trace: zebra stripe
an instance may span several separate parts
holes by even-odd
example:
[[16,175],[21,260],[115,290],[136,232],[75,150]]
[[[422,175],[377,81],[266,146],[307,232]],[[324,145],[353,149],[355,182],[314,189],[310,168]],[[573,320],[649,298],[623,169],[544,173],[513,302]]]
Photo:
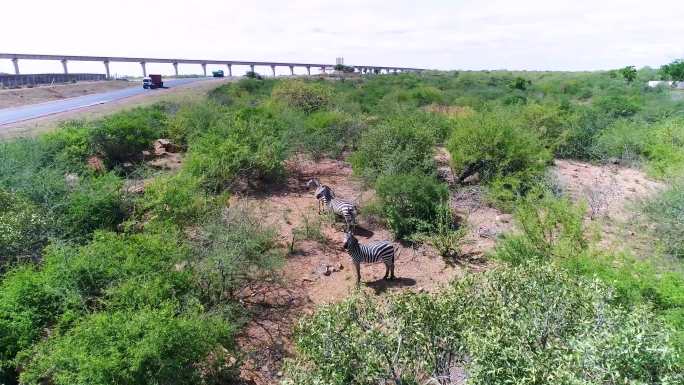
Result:
[[325,206],[332,210],[335,214],[343,217],[347,225],[347,231],[355,222],[356,208],[353,203],[334,197],[334,194],[328,185],[320,185],[316,191],[316,198],[322,201]]
[[357,284],[360,280],[360,274],[359,267],[361,263],[371,263],[384,262],[386,269],[384,279],[395,279],[394,273],[395,253],[394,245],[387,241],[376,241],[365,244],[360,244],[356,238],[350,233],[346,233],[344,247],[351,257],[356,269],[357,279]]

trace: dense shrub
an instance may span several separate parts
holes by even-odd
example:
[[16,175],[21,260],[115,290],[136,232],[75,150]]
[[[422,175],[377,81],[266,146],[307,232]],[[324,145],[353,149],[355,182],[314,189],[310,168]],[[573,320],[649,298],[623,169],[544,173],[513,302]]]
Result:
[[28,201],[6,191],[0,189],[0,273],[4,268],[5,263],[20,259],[35,258],[47,240],[47,221],[40,209]]
[[193,177],[187,173],[180,173],[175,175],[160,176],[145,187],[144,195],[138,202],[136,206],[143,213],[152,215],[156,218],[163,220],[169,220],[179,224],[189,224],[199,221],[214,208],[214,198],[202,188],[201,179]]
[[272,92],[272,97],[277,101],[281,101],[290,107],[300,110],[306,113],[310,113],[324,109],[330,106],[332,95],[332,91],[330,87],[322,83],[307,82],[302,80],[288,80],[277,83]]
[[288,384],[339,384],[414,383],[449,378],[457,371],[468,377],[469,384],[541,384],[553,379],[562,383],[606,382],[675,383],[682,380],[682,373],[675,353],[668,343],[668,333],[646,309],[639,307],[627,310],[611,305],[611,290],[596,282],[574,277],[556,267],[526,265],[516,268],[501,268],[455,281],[449,289],[437,295],[407,294],[392,297],[386,305],[367,298],[351,298],[341,303],[325,307],[301,322],[296,331],[295,340],[298,356],[288,367]]
[[64,207],[56,208],[59,215],[58,222],[61,226],[62,238],[71,239],[84,237],[97,229],[113,229],[128,216],[129,204],[121,190],[123,182],[119,177],[110,172],[106,174],[83,179],[65,198]]
[[230,119],[223,120],[213,129],[201,135],[190,144],[187,158],[184,167],[193,176],[202,179],[204,185],[215,192],[231,186],[241,178],[247,178],[247,182],[253,183],[263,180],[272,180],[281,175],[283,169],[282,162],[285,158],[285,149],[280,137],[283,123],[263,109],[246,108],[239,111]]
[[515,264],[525,263],[530,260],[534,260],[538,262],[550,260],[556,258],[566,258],[573,257],[585,251],[588,245],[585,238],[583,222],[585,207],[581,206],[575,206],[565,198],[557,198],[548,193],[543,193],[541,199],[536,195],[540,194],[536,192],[525,199],[518,201],[514,214],[520,232],[513,235],[508,235],[497,244],[494,257]]
[[440,204],[446,200],[448,193],[446,186],[439,183],[434,177],[418,175],[397,174],[384,176],[378,179],[376,185],[376,191],[381,209],[389,227],[397,238],[404,239],[416,233],[430,233],[433,229],[440,210]]
[[39,138],[46,163],[53,163],[64,169],[76,171],[84,170],[85,161],[88,156],[93,154],[93,149],[90,142],[91,128],[87,122],[81,121],[73,121],[62,123],[57,130],[50,132]]
[[338,157],[344,149],[348,148],[354,145],[361,129],[361,124],[354,121],[349,115],[334,111],[322,111],[313,113],[307,116],[303,123],[290,128],[287,132],[287,137],[288,147],[296,149],[301,152],[310,154],[314,159],[318,159],[324,156]]
[[657,237],[662,243],[668,253],[681,259],[684,258],[684,186],[680,180],[675,185],[668,190],[663,192],[655,199],[647,204],[645,210],[648,215],[654,224]]
[[682,169],[684,166],[684,119],[669,119],[653,124],[650,129],[649,138],[646,148],[646,156],[649,160],[647,167],[651,174],[660,177],[669,177],[682,175]]
[[391,175],[415,173],[424,174],[434,174],[434,162],[433,158],[435,139],[431,133],[421,127],[415,120],[407,119],[396,119],[382,122],[364,132],[361,136],[357,149],[350,159],[355,172],[371,183],[381,175]]
[[208,102],[195,103],[182,105],[173,117],[169,120],[168,127],[169,136],[173,143],[180,145],[186,145],[190,142],[198,135],[209,130],[216,125],[218,121],[224,117],[222,109],[215,104]]
[[649,139],[649,135],[646,122],[641,122],[621,119],[615,122],[608,127],[599,134],[594,145],[594,156],[601,160],[615,159],[628,164],[634,164],[639,162],[644,154]]
[[166,136],[166,115],[163,104],[149,107],[140,107],[127,111],[116,113],[94,123],[90,135],[91,146],[98,152],[102,154],[107,162],[111,165],[116,165],[140,156],[141,151],[149,148],[154,140]]
[[455,126],[447,146],[452,156],[453,167],[460,181],[477,173],[482,181],[490,185],[490,198],[503,208],[510,209],[511,202],[519,197],[524,196],[531,187],[537,184],[539,179],[552,158],[551,151],[545,147],[538,133],[523,124],[518,116],[513,114],[511,110],[501,110],[497,109],[455,121]]
[[263,224],[262,220],[245,205],[239,205],[225,210],[223,216],[205,225],[196,244],[196,254],[198,258],[194,269],[199,289],[199,297],[205,304],[216,305],[223,303],[227,299],[233,299],[235,292],[245,281],[270,272],[272,267],[277,266],[282,258],[277,246],[276,233],[274,229]]
[[[55,385],[93,385],[126,384],[130,385],[160,383],[169,384],[200,384],[207,373],[203,373],[201,364],[214,351],[221,352],[218,348],[222,342],[230,347],[228,342],[233,330],[229,324],[219,319],[195,313],[178,314],[173,305],[167,305],[160,308],[131,311],[99,312],[85,317],[66,333],[55,335],[40,343],[24,356],[24,369],[21,374],[21,382],[27,384],[41,384],[47,379]],[[236,370],[229,367],[219,364],[225,370]]]

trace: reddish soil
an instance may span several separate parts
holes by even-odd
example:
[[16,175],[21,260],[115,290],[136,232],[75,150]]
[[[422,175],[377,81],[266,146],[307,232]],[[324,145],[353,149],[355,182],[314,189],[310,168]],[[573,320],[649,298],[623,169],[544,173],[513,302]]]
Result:
[[[373,199],[374,192],[363,187],[352,175],[351,167],[346,162],[327,159],[315,161],[298,158],[290,161],[287,166],[290,175],[284,187],[267,195],[233,198],[234,202],[247,202],[265,218],[265,223],[276,228],[282,244],[289,250],[293,239],[293,233],[298,233],[308,222],[312,239],[320,236],[318,240],[296,240],[280,273],[280,282],[265,282],[249,289],[245,302],[253,312],[254,320],[249,323],[239,340],[240,347],[248,353],[241,373],[245,380],[259,384],[276,383],[282,374],[279,370],[283,358],[292,354],[291,335],[293,326],[300,317],[313,311],[316,306],[342,300],[355,290],[355,272],[350,257],[342,248],[343,223],[331,219],[329,215],[318,215],[316,200],[311,191],[307,190],[306,183],[310,178],[315,178],[332,187],[336,195],[356,202],[361,206]],[[449,264],[427,245],[416,248],[395,241],[398,253],[395,269],[398,280],[383,281],[384,264],[361,265],[362,282],[361,289],[373,295],[384,295],[407,290],[433,292],[454,278],[462,276],[467,269],[478,271],[488,266],[478,257],[494,243],[493,239],[480,236],[482,224],[491,220],[493,224],[501,214],[490,208],[475,208],[476,202],[470,202],[468,208],[460,206],[474,223],[471,227],[470,244],[465,246],[467,258]],[[361,243],[377,240],[393,240],[390,232],[372,219],[360,215],[355,233]]]

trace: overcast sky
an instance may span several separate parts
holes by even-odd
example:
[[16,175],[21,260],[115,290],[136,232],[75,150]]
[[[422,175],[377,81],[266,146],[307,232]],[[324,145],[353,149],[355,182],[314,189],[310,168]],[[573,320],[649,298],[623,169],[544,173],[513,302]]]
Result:
[[[335,57],[343,56],[347,64],[402,66],[442,69],[473,69],[586,70],[615,68],[630,65],[655,67],[684,56],[684,0],[576,0],[572,1],[534,0],[477,1],[471,0],[374,1],[370,0],[305,1],[265,0],[199,0],[195,1],[167,0],[5,0],[0,7],[0,52],[117,56],[176,57],[200,59],[334,62]],[[21,62],[21,72],[46,72],[61,71],[60,63],[30,62]],[[102,65],[70,63],[70,72],[103,72]],[[133,64],[112,64],[112,72],[137,74],[139,67]],[[0,59],[0,72],[13,72],[11,62]],[[150,68],[149,72],[171,72],[169,64]],[[185,66],[182,72],[200,73],[199,66]]]

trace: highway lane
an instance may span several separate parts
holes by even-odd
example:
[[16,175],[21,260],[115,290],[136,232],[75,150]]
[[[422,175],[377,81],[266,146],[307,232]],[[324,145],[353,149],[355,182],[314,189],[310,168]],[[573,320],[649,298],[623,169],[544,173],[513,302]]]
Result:
[[[133,87],[101,93],[87,95],[35,104],[9,108],[0,109],[0,126],[32,119],[95,105],[102,104],[145,93],[153,94],[159,90],[146,90],[142,88],[142,81],[139,87]],[[194,82],[213,79],[214,78],[183,78],[179,79],[170,79],[164,82],[164,86],[172,87]]]

